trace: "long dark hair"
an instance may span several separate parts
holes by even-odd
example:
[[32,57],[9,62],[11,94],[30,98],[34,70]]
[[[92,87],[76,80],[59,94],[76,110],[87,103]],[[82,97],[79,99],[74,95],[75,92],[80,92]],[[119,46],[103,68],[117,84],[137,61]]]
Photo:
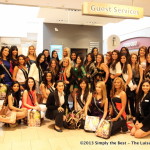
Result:
[[[78,55],[77,58],[79,57],[81,60],[81,62],[79,66],[78,67],[78,73],[81,74],[82,70],[81,72],[81,68],[83,64],[84,57],[82,55]],[[76,59],[76,61],[77,61],[77,60]]]
[[86,65],[88,61],[87,58],[90,54],[92,61],[91,59],[91,63],[94,62],[94,58],[95,60],[94,55],[93,53],[88,53],[86,56],[86,61],[85,59],[84,65]]
[[26,57],[25,56],[21,54],[22,55],[20,55],[17,57],[18,65],[20,65],[19,62],[19,58],[22,57],[23,58],[25,62],[24,63],[24,67],[26,64]]
[[[40,65],[41,65],[44,64],[45,60],[45,55],[42,53],[40,53],[37,58],[36,61],[36,65],[39,70]],[[43,64],[40,64],[39,60],[40,60],[43,55],[44,57],[44,62],[41,63]]]
[[25,88],[27,91],[31,91],[30,90],[28,83],[28,82],[30,79],[34,81],[34,86],[33,84],[32,90],[33,92],[36,88],[36,83],[33,77],[28,77],[28,78],[25,83]]
[[147,48],[148,52],[147,52],[149,55],[150,51],[150,46]]
[[6,59],[9,61],[10,59],[10,50],[8,46],[2,46],[0,53],[0,58],[3,59],[3,57],[2,53],[6,47],[7,48],[9,49],[9,53]]
[[[139,93],[138,93],[136,106],[136,108],[143,97],[144,95],[144,93],[142,89],[143,84],[147,82],[150,84],[150,81],[148,80],[143,80],[141,84],[140,83]],[[150,91],[149,90],[149,92],[150,92]]]
[[[12,95],[14,98],[15,99],[18,101],[14,101],[15,105],[15,106],[19,107],[19,103],[21,96],[21,92],[20,85],[18,81],[14,81],[11,86],[7,91],[6,98],[7,102],[6,102],[8,105],[8,96],[12,94]],[[13,87],[16,83],[17,84],[19,85],[19,90],[16,92],[14,92]]]
[[48,49],[44,49],[42,53],[43,55],[45,51],[48,51],[49,54],[47,58],[45,55],[45,62],[46,60],[49,64],[50,60],[50,54]]
[[[127,55],[125,54],[121,54],[120,58],[121,68],[123,73],[127,73],[127,64],[128,66]],[[123,55],[126,59],[126,61],[124,65],[121,61],[121,57],[123,57]]]
[[[10,49],[10,59],[14,59],[12,57],[12,53],[15,49],[18,53],[18,50],[17,46],[13,45],[15,46],[11,46]],[[17,60],[18,55],[17,53],[16,58]]]
[[51,81],[52,85],[54,83],[54,79],[53,75],[51,71],[47,71],[44,73],[43,82],[46,87],[48,86],[48,82],[46,78],[48,76],[46,75],[50,73],[52,77]]
[[[59,64],[59,59],[58,54],[56,50],[53,50],[52,53],[52,58],[56,59],[58,62]],[[55,51],[57,54],[57,58],[54,58],[53,55]]]
[[[57,76],[56,75],[59,71],[59,66],[58,61],[54,58],[53,57],[50,61],[49,66],[49,70],[52,71],[53,75]],[[54,73],[51,69],[52,67],[51,68],[52,61],[55,61],[56,65],[55,72],[55,74]]]
[[87,81],[86,77],[82,78],[79,82],[79,87],[77,93],[77,97],[79,100],[82,93],[82,90],[80,86],[81,83],[84,82],[86,83],[86,86],[85,91],[83,97],[83,101],[86,102],[89,92],[88,79]]
[[[96,56],[101,56],[102,60],[101,59],[100,66],[103,62],[104,64],[104,55],[103,54],[99,54]],[[97,61],[97,57],[96,59],[96,68],[98,64]],[[99,67],[99,66],[98,65],[98,67]]]
[[107,52],[106,56],[107,54],[111,57],[110,58],[109,62],[107,62],[107,66],[110,67],[110,65],[112,62],[112,52]]
[[[120,55],[124,54],[128,57],[126,58],[130,58],[130,56],[129,49],[126,47],[122,47],[120,51]],[[121,52],[124,50],[122,49],[125,49],[127,53],[126,54]]]
[[97,49],[97,54],[98,52],[98,48],[97,47],[93,47],[91,53],[94,53],[94,49]]
[[120,60],[120,54],[118,50],[113,50],[112,52],[112,56],[114,52],[117,53],[118,57],[116,61],[114,62],[112,58],[112,62],[110,66],[114,71],[116,67],[116,65]]
[[[146,63],[146,68],[144,74],[145,75],[149,72],[150,68],[150,62],[149,64],[147,60]],[[149,55],[150,58],[150,53],[146,56],[146,60]]]
[[[76,63],[77,55],[78,54],[74,51],[72,52],[71,53],[70,57],[71,61],[75,61],[73,62]],[[76,59],[75,60],[72,60],[71,55],[74,53],[76,55]]]
[[[138,55],[140,58],[140,50],[143,49],[145,50],[145,59],[148,52],[148,50],[146,46],[141,46],[138,51]],[[140,64],[140,60],[139,58],[139,62]]]
[[[89,70],[89,66],[90,68],[91,63],[93,63],[95,59],[94,56],[94,54],[92,53],[90,53],[86,55],[86,59],[84,63],[84,65],[86,68],[87,73]],[[88,62],[87,57],[90,56],[91,56],[91,60],[92,59],[90,63],[87,65]]]
[[57,80],[55,83],[54,88],[55,86],[55,90],[54,95],[55,100],[56,104],[55,102],[56,106],[60,106],[60,102],[58,94],[58,91],[56,87],[57,87],[58,83],[63,83],[63,84],[65,83],[61,80]]

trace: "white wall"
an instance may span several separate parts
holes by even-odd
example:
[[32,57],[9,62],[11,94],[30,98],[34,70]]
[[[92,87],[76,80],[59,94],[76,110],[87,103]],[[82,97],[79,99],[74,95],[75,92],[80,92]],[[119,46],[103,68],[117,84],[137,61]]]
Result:
[[[36,18],[38,17],[39,9],[41,8],[37,7],[18,6],[14,5],[6,5],[0,4],[0,21],[1,19],[0,26],[0,37],[22,37],[27,38],[27,34],[30,33],[37,33],[37,44],[35,45],[36,47],[37,54],[41,52],[43,49],[43,19],[41,18]],[[22,50],[25,55],[28,48],[29,45],[34,45],[35,41],[34,43],[32,39],[30,42],[25,43],[22,45],[23,49]]]

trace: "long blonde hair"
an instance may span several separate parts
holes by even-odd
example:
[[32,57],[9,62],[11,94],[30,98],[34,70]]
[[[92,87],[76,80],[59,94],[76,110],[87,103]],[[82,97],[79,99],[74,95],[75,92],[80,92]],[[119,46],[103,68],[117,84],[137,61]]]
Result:
[[116,77],[113,82],[112,87],[112,89],[110,94],[111,98],[115,95],[116,89],[114,85],[114,83],[117,81],[115,80],[119,80],[121,82],[121,86],[120,89],[124,91],[125,91],[125,84],[122,78],[118,77]]
[[27,55],[28,57],[30,53],[29,52],[30,48],[33,47],[34,48],[34,52],[33,56],[36,58],[37,57],[36,54],[36,48],[32,45],[28,47],[28,51]]
[[63,57],[62,64],[64,60],[68,60],[68,65],[69,66],[65,67],[64,73],[65,72],[67,77],[70,77],[71,64],[71,59],[69,57],[65,57],[64,59]]
[[[98,83],[101,88],[102,101],[102,105],[104,105],[107,99],[107,94],[105,82],[101,81],[97,82],[96,85],[98,85]],[[98,94],[96,93],[95,92],[96,95],[95,96]]]
[[[70,48],[69,47],[65,47],[63,50],[63,51],[66,50],[67,52],[67,57],[71,58],[70,57]],[[63,57],[64,57],[64,56],[63,55]]]

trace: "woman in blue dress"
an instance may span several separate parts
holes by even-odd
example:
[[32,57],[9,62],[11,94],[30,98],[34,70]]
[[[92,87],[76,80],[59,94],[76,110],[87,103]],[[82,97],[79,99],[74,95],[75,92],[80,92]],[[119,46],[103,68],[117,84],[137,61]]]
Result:
[[9,51],[9,47],[2,47],[0,54],[0,77],[3,83],[9,85],[7,86],[11,86],[12,82],[12,76],[10,72],[10,66]]

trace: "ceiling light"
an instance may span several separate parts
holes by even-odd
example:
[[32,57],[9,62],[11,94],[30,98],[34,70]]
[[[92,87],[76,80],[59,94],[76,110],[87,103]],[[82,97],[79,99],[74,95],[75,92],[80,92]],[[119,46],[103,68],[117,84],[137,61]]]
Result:
[[54,29],[56,32],[59,31],[58,28],[54,28]]

